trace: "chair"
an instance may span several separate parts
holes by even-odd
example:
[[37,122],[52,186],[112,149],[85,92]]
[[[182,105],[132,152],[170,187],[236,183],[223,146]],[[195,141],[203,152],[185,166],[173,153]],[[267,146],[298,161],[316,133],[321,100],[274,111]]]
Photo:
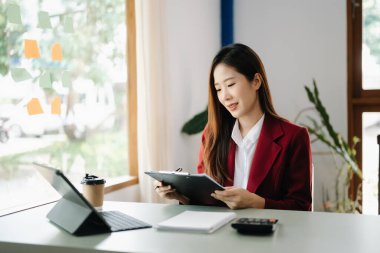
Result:
[[380,216],[380,135],[378,135],[377,138],[377,142],[379,146],[379,174],[378,189],[378,213]]

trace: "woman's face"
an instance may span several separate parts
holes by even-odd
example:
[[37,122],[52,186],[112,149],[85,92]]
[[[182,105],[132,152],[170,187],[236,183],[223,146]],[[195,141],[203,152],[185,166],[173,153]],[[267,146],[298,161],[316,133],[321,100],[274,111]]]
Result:
[[219,100],[222,105],[230,112],[233,117],[238,119],[247,116],[251,116],[255,114],[255,110],[260,110],[260,105],[258,99],[257,92],[261,85],[261,80],[259,74],[255,74],[254,78],[251,82],[247,80],[245,76],[238,72],[232,67],[222,63],[216,66],[214,70],[214,84],[217,94]]

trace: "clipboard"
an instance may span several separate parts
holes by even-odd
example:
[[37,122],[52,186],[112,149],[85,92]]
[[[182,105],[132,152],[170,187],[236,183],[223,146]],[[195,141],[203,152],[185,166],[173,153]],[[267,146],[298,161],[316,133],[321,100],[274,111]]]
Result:
[[206,174],[192,174],[185,172],[163,171],[149,171],[144,173],[146,174],[161,182],[162,182],[166,185],[172,185],[176,190],[176,191],[190,199],[190,204],[198,205],[217,206],[226,206],[225,203],[210,196],[216,190],[224,190],[224,187],[218,183],[213,179]]

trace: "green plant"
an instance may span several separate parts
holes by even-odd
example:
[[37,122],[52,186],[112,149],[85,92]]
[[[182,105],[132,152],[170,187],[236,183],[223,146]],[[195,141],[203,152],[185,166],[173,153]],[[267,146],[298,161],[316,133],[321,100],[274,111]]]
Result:
[[203,131],[203,130],[207,123],[208,119],[208,112],[207,107],[205,110],[197,114],[189,120],[184,124],[181,130],[181,132],[191,135],[196,134]]
[[[1,75],[5,75],[8,73],[9,67],[7,63],[8,58],[7,51],[7,46],[6,41],[2,39],[1,41],[0,39],[0,73]],[[3,38],[5,37],[6,19],[6,12],[5,3],[4,5],[2,1],[0,1],[0,37]]]
[[25,32],[28,26],[24,25],[16,25],[12,24],[7,26],[7,16],[6,14],[7,10],[7,6],[3,0],[0,0],[0,75],[4,76],[9,73],[10,65],[12,63],[14,64],[19,63],[19,59],[21,58],[22,52],[22,36]]
[[352,140],[352,146],[350,146],[344,138],[338,133],[334,129],[330,122],[330,118],[328,114],[319,97],[319,93],[316,82],[317,81],[313,80],[313,90],[306,86],[305,87],[309,101],[313,104],[315,109],[318,113],[320,118],[321,123],[317,123],[315,119],[311,117],[308,117],[311,122],[312,122],[312,126],[306,125],[310,134],[315,136],[319,140],[335,151],[348,165],[348,169],[353,171],[361,180],[362,178],[362,174],[357,163],[355,146],[360,141],[355,135]]
[[[317,113],[319,117],[319,122],[310,116],[306,117],[311,121],[311,126],[305,124],[310,134],[330,148],[333,157],[338,171],[335,183],[335,192],[336,198],[335,205],[331,202],[328,192],[324,187],[323,189],[323,202],[325,211],[346,212],[361,212],[361,187],[359,186],[353,199],[348,198],[348,190],[354,174],[362,180],[362,174],[357,163],[355,147],[360,140],[355,136],[353,137],[351,147],[348,143],[333,127],[326,109],[319,98],[319,91],[315,80],[313,80],[313,87],[312,89],[306,86],[305,88],[309,101],[313,104],[313,108]],[[339,166],[335,156],[340,157],[343,162],[342,166]]]

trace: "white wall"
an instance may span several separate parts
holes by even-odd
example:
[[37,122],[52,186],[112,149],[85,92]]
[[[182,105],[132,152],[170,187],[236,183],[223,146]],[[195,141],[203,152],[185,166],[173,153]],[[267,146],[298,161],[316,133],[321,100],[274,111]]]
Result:
[[[286,1],[272,0],[261,1],[257,0],[235,0],[235,41],[249,45],[260,55],[265,65],[275,106],[280,115],[292,120],[301,109],[310,106],[303,86],[312,84],[312,77],[317,80],[321,98],[330,113],[332,123],[343,136],[347,135],[346,85],[347,81],[346,64],[346,1],[338,0],[290,0]],[[170,103],[171,121],[169,127],[172,134],[168,137],[172,152],[172,168],[181,167],[195,170],[197,162],[200,135],[188,136],[181,134],[180,130],[184,122],[205,108],[207,103],[207,87],[209,67],[214,56],[220,48],[220,0],[165,0],[166,24],[167,34],[165,51],[168,55],[166,61],[168,68],[165,74],[171,87],[168,91],[171,99]],[[321,210],[321,193],[322,185],[330,189],[333,184],[334,170],[331,158],[313,154],[315,168],[315,192],[314,201],[316,210]],[[313,152],[325,149],[323,145],[313,145]]]
[[[320,92],[321,99],[330,114],[332,123],[343,136],[347,136],[347,74],[346,1],[338,0],[290,0],[286,1],[270,0],[263,1],[241,0],[235,0],[235,41],[249,45],[260,55],[266,69],[275,106],[279,114],[293,121],[298,112],[302,109],[310,106],[303,85],[312,85],[312,78],[316,79]],[[321,209],[321,189],[323,184],[331,188],[335,171],[330,157],[318,156],[314,152],[313,156],[315,168],[315,194],[314,198],[316,211]],[[313,146],[313,152],[327,149],[321,144]]]
[[265,1],[235,0],[235,41],[245,43],[252,47],[262,58],[267,71],[269,82],[273,95],[274,103],[280,113],[292,120],[298,112],[309,104],[303,88],[305,84],[311,85],[312,78],[316,79],[321,91],[321,96],[326,107],[330,109],[333,122],[342,133],[346,135],[346,81],[347,77],[346,50],[346,2],[339,0],[322,0],[318,1],[310,0],[290,0],[286,1],[270,0]]
[[172,119],[169,126],[172,135],[168,137],[172,147],[173,154],[172,159],[172,168],[182,167],[191,170],[195,172],[198,158],[198,151],[201,139],[200,134],[193,136],[188,136],[180,133],[181,128],[185,122],[196,114],[204,110],[207,105],[208,74],[212,59],[220,48],[220,0],[166,0],[167,48],[167,79],[171,86],[170,95],[171,101],[169,110],[171,114]]
[[[347,136],[347,117],[346,96],[347,76],[346,63],[347,59],[346,46],[346,1],[336,0],[291,0],[287,1],[269,0],[265,1],[251,0],[235,0],[234,22],[235,30],[235,41],[249,45],[260,55],[266,68],[275,106],[280,114],[292,121],[300,110],[310,105],[303,87],[312,83],[314,77],[319,87],[321,98],[330,114],[332,123],[343,136]],[[207,81],[209,68],[212,58],[220,47],[220,0],[199,1],[185,1],[167,0],[168,53],[168,63],[170,67],[169,81],[172,86],[172,108],[173,118],[171,128],[171,139],[173,154],[173,167],[182,167],[195,169],[200,135],[188,137],[179,133],[183,123],[196,113],[204,109],[207,102]],[[330,157],[319,156],[314,152],[327,150],[322,144],[313,145],[315,172],[315,210],[321,210],[321,187],[332,188],[335,173],[334,166]]]

